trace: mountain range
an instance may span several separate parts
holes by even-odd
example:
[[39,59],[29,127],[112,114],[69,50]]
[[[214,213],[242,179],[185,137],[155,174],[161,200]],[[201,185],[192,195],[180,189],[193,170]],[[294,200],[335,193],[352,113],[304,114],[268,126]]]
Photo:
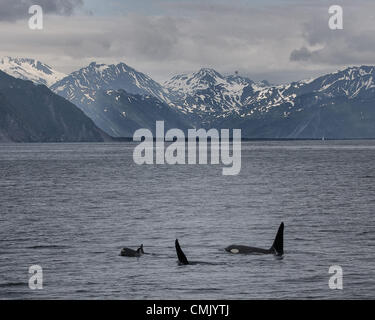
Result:
[[130,137],[137,128],[147,128],[154,130],[155,120],[165,120],[167,129],[174,127],[186,130],[190,128],[241,128],[243,138],[289,138],[293,139],[308,138],[375,138],[375,81],[375,68],[371,66],[352,67],[316,78],[283,85],[271,85],[267,81],[257,82],[239,75],[223,75],[213,69],[203,68],[196,72],[177,75],[161,85],[148,76],[123,63],[112,65],[99,64],[95,62],[86,67],[65,76],[42,63],[31,59],[20,59],[4,58],[0,64],[0,69],[16,77],[48,86],[52,91],[73,103],[87,115],[102,130],[114,137]]

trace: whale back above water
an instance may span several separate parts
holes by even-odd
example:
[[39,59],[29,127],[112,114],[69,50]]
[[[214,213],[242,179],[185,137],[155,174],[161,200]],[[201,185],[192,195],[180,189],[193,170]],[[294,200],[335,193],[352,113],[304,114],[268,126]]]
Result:
[[236,244],[226,247],[225,249],[226,251],[235,254],[270,254],[273,253],[269,250],[271,249],[265,249],[254,247],[247,246],[243,245],[234,245]]
[[226,251],[233,254],[273,254],[278,256],[282,256],[284,252],[283,236],[284,230],[284,225],[283,221],[279,227],[279,228],[271,248],[267,249],[257,248],[258,247],[253,247],[242,245],[232,245],[225,248]]
[[143,248],[143,244],[141,244],[141,246],[136,250],[131,249],[126,247],[121,250],[120,254],[121,256],[132,257],[139,257],[143,254],[145,254]]

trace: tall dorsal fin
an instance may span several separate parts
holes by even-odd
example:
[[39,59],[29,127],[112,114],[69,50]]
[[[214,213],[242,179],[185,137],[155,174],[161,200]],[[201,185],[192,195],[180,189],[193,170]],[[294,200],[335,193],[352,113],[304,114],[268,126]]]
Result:
[[185,265],[189,264],[189,263],[186,257],[179,244],[179,243],[177,238],[175,242],[176,254],[177,252],[178,259],[180,263]]
[[278,231],[270,251],[274,251],[276,255],[283,255],[284,252],[283,247],[283,238],[284,228],[284,224],[283,221],[279,227]]

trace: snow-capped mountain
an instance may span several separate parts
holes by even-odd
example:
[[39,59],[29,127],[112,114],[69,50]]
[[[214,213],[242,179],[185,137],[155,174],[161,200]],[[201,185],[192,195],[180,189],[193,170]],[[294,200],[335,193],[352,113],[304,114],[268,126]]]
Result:
[[207,68],[202,68],[197,72],[186,74],[176,75],[164,83],[164,86],[173,92],[177,93],[181,96],[195,94],[201,90],[206,90],[206,89],[219,86],[220,90],[222,87],[228,94],[241,95],[243,88],[249,85],[254,86],[254,89],[258,89],[263,88],[269,85],[266,82],[256,83],[248,78],[237,75],[224,76],[213,69]]
[[310,82],[309,86],[305,89],[309,90],[321,92],[329,96],[341,96],[343,95],[351,99],[369,92],[374,93],[375,83],[375,68],[372,66],[362,66],[360,67],[353,67],[320,77]]
[[104,90],[116,90],[121,89],[131,94],[150,95],[154,96],[163,101],[168,101],[168,92],[159,84],[143,73],[139,72],[125,64],[121,63],[114,65],[98,64],[93,61],[90,65],[72,73],[54,84],[51,88],[54,92],[60,95],[84,109],[94,102],[97,91]]
[[126,135],[131,137],[133,128],[140,128],[143,126],[152,130],[151,124],[158,120],[163,120],[167,121],[166,125],[170,124],[174,124],[185,127],[184,121],[181,121],[179,113],[169,106],[169,94],[168,90],[145,74],[137,71],[123,63],[115,65],[97,64],[95,61],[88,66],[70,74],[50,87],[54,92],[65,98],[75,104],[99,126],[103,130],[109,134],[116,137]]
[[57,71],[37,60],[25,58],[17,58],[5,57],[0,59],[0,70],[16,78],[24,80],[29,80],[37,84],[42,84],[48,86],[48,87],[66,76],[65,74]]
[[286,116],[295,110],[301,111],[305,106],[298,103],[305,94],[313,94],[315,99],[321,101],[325,99],[343,97],[352,99],[358,96],[368,95],[373,96],[375,91],[374,85],[375,73],[375,67],[364,66],[360,67],[353,67],[314,79],[304,80],[284,85],[272,86],[265,82],[256,83],[247,78],[236,76],[223,76],[212,69],[202,69],[198,72],[189,74],[177,75],[164,84],[174,95],[171,105],[192,119],[194,124],[202,123],[205,127],[228,117],[239,117],[244,118],[251,117],[255,114],[267,113],[279,106],[288,106]]
[[258,91],[246,98],[239,114],[232,113],[223,121],[212,119],[211,125],[241,128],[244,136],[252,138],[319,138],[323,137],[330,138],[375,138],[375,110],[374,106],[375,98],[375,67],[366,66],[349,68],[306,81],[302,81],[280,86],[274,86]]
[[372,97],[375,93],[375,67],[363,66],[361,67],[352,67],[313,79],[295,82],[287,85],[273,86],[257,91],[245,98],[243,102],[243,107],[240,113],[242,117],[249,116],[256,111],[261,112],[268,112],[273,108],[287,104],[292,110],[295,107],[304,108],[297,103],[301,97],[308,94],[314,96],[316,100],[322,101],[323,99],[345,97],[348,99],[353,99],[357,97],[369,95]]
[[236,75],[224,76],[212,69],[206,68],[202,68],[197,72],[188,74],[176,75],[164,84],[171,94],[171,105],[178,109],[184,114],[192,116],[197,121],[207,122],[206,118],[224,117],[228,114],[235,112],[239,113],[243,105],[243,99],[257,91],[264,89],[269,85],[265,82],[256,83],[248,78]]

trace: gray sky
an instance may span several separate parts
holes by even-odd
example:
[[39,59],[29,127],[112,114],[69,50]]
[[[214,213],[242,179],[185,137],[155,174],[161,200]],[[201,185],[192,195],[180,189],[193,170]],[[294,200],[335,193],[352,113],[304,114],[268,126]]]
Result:
[[[28,57],[36,58],[60,71],[68,73],[86,65],[93,61],[108,63],[124,62],[161,82],[178,73],[195,71],[202,67],[211,67],[224,74],[238,72],[255,80],[265,79],[274,83],[283,83],[319,75],[352,65],[375,64],[375,0],[343,0],[328,1],[322,0],[204,0],[106,0],[0,0],[0,56]],[[28,29],[28,7],[32,4],[40,4],[44,9],[44,31],[33,31]],[[328,7],[333,4],[341,4],[344,10],[344,30],[330,30],[328,26]]]

